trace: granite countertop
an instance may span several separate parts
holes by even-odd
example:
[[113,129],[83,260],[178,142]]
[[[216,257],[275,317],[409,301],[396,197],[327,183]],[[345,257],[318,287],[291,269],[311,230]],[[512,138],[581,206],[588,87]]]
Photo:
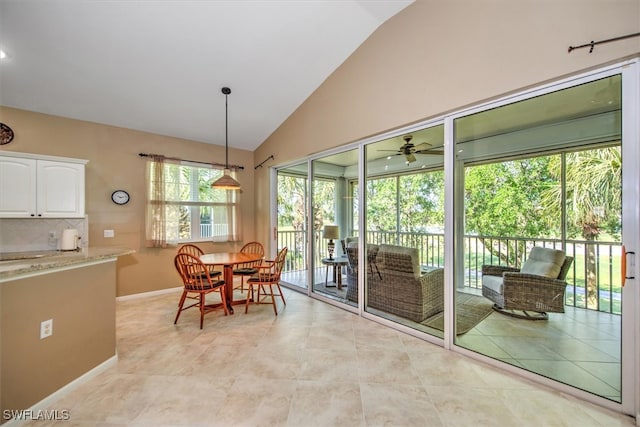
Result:
[[0,253],[0,281],[6,281],[20,278],[20,276],[33,274],[37,272],[44,273],[48,270],[70,267],[75,265],[79,266],[83,264],[130,254],[135,253],[132,249],[120,247],[91,247],[76,251],[51,251],[29,252]]

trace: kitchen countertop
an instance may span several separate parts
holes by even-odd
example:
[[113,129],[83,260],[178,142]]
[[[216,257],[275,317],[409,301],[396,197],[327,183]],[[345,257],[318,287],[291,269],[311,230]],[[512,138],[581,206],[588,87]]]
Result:
[[85,264],[99,261],[134,253],[135,251],[131,249],[122,247],[90,247],[77,251],[56,251],[22,252],[6,253],[0,254],[0,282],[8,281],[35,274],[42,274],[47,273],[52,270],[63,268],[71,268]]

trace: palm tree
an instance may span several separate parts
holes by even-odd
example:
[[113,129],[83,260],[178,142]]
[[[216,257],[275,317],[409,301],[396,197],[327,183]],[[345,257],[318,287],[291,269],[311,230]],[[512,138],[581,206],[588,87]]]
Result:
[[[567,205],[567,232],[569,237],[580,235],[585,241],[596,241],[604,231],[613,236],[619,235],[621,225],[620,216],[622,200],[621,159],[620,145],[576,152],[566,154],[566,177],[564,185]],[[586,244],[585,252],[587,308],[598,309],[597,290],[597,256],[594,244]],[[545,206],[556,205],[561,198],[562,183],[549,191],[544,200]],[[557,177],[561,176],[561,159],[557,157],[551,167]]]

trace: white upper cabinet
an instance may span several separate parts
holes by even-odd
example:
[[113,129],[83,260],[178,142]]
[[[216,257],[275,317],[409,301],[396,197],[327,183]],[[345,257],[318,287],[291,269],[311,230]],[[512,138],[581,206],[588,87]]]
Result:
[[84,164],[59,162],[44,160],[37,160],[37,203],[37,216],[47,217],[66,218],[84,217],[85,211],[85,195]]
[[16,153],[0,155],[0,218],[74,218],[85,217],[85,161],[76,159],[36,158],[32,155],[28,157],[19,157]]
[[36,160],[32,159],[26,159],[2,156],[0,159],[0,216],[6,218],[19,218],[28,217],[36,214],[36,199],[35,195],[36,187]]

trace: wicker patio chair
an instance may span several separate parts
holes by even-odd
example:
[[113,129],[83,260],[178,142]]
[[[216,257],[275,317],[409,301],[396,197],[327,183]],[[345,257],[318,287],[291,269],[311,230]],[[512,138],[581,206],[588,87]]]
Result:
[[379,246],[376,261],[378,272],[369,272],[368,279],[367,306],[420,323],[431,316],[444,310],[444,268],[434,268],[425,273],[420,270],[418,249],[384,244]]
[[543,320],[548,318],[547,312],[564,313],[564,309],[566,284],[565,279],[574,258],[561,251],[549,248],[533,247],[521,269],[506,266],[482,265],[482,295],[494,302],[494,310],[515,317],[533,320]]
[[358,303],[358,248],[355,246],[350,246],[345,248],[345,252],[347,256],[348,261],[347,270],[347,291],[346,296],[347,300],[353,302]]

